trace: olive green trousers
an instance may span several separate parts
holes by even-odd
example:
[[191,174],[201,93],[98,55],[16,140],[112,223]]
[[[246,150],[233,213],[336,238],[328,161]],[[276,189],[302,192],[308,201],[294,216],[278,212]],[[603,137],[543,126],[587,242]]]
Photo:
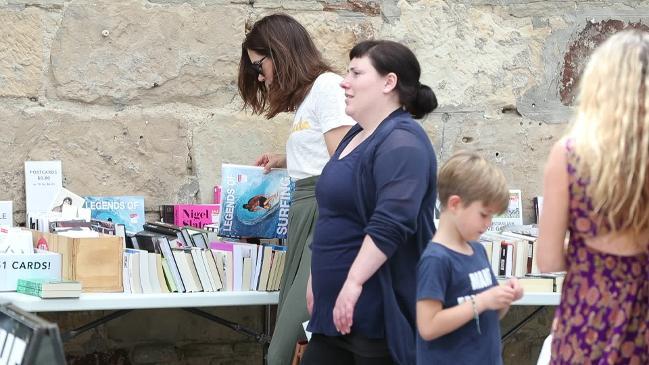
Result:
[[280,295],[276,323],[267,355],[267,365],[290,365],[297,341],[306,339],[302,325],[302,323],[310,318],[306,306],[306,287],[310,272],[311,260],[311,253],[310,246],[317,216],[317,203],[315,197],[315,187],[318,177],[311,177],[297,181],[289,212],[289,217],[287,241],[288,250],[283,274],[280,286]]

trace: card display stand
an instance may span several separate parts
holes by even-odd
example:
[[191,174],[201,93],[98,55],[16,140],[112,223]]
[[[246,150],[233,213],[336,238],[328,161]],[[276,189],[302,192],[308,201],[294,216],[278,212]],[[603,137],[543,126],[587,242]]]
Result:
[[39,317],[34,314],[27,312],[11,304],[1,304],[0,309],[0,364],[15,365],[65,365],[64,351],[58,326]]

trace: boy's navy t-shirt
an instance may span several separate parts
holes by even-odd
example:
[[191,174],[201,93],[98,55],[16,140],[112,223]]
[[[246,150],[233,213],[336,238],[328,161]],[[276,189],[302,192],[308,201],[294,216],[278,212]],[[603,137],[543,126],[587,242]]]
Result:
[[[475,295],[498,284],[488,259],[485,248],[479,242],[469,242],[473,250],[473,255],[462,254],[432,241],[425,250],[418,265],[417,282],[417,300],[433,299],[441,301],[444,310],[470,300],[470,295]],[[499,320],[497,310],[487,310],[480,314],[479,319],[481,334],[479,333],[474,319],[452,332],[429,342],[417,335],[417,364],[502,364]]]

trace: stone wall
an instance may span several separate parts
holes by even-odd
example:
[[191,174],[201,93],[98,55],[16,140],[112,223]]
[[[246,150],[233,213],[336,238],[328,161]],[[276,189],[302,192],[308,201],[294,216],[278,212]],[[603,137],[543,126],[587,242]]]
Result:
[[[282,10],[298,18],[311,33],[328,60],[342,73],[347,63],[346,52],[358,41],[369,38],[387,38],[404,42],[415,51],[423,67],[423,81],[437,92],[441,107],[423,121],[441,162],[458,149],[474,149],[503,168],[512,188],[522,188],[526,221],[532,221],[531,197],[541,194],[542,166],[549,149],[566,128],[580,72],[590,51],[609,33],[629,27],[646,27],[649,1],[417,0],[316,0],[296,1],[250,0],[76,0],[0,0],[0,155],[5,156],[0,174],[0,200],[14,200],[16,224],[25,224],[23,161],[55,158],[63,161],[64,186],[81,195],[145,195],[148,218],[157,219],[157,205],[176,202],[209,202],[221,162],[251,163],[261,151],[282,150],[290,127],[288,114],[269,121],[242,111],[235,78],[244,30],[261,16]],[[72,364],[143,364],[148,363],[199,364],[255,363],[263,351],[254,341],[178,311],[135,312],[81,336],[66,346]],[[505,344],[506,364],[532,364],[548,328],[552,311],[547,311]],[[261,330],[263,310],[258,307],[214,310]],[[98,316],[98,312],[48,315],[67,330]],[[504,321],[505,328],[532,309],[517,309]]]

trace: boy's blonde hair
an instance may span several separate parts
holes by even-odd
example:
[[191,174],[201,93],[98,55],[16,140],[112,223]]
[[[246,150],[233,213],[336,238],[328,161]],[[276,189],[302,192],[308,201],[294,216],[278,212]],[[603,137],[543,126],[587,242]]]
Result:
[[649,33],[638,31],[623,31],[611,37],[595,50],[588,63],[581,80],[578,110],[570,132],[575,142],[575,150],[578,157],[577,170],[579,175],[591,179],[586,191],[592,199],[594,211],[605,219],[611,231],[638,234],[649,227],[649,118],[646,111],[649,106],[649,94],[647,90],[649,75],[647,71],[649,55]]
[[438,177],[438,194],[442,209],[446,208],[450,196],[455,195],[460,196],[465,207],[476,201],[481,201],[485,206],[494,207],[499,214],[507,209],[509,201],[509,193],[505,177],[501,170],[476,153],[468,151],[461,151],[456,153],[441,167]]

